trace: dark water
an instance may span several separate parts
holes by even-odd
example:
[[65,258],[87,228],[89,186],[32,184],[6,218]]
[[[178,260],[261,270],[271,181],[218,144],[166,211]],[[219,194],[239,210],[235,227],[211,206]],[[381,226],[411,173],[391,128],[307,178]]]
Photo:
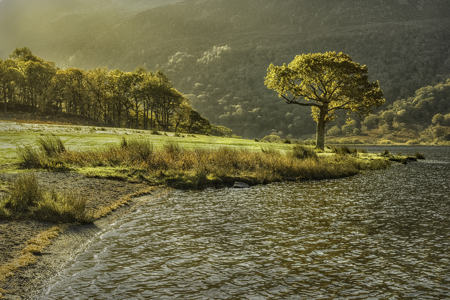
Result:
[[[418,150],[427,156],[427,161],[397,166],[385,171],[376,171],[346,179],[315,182],[274,184],[243,190],[230,189],[183,192],[176,192],[147,205],[116,223],[91,243],[87,249],[78,255],[41,295],[41,299],[446,299],[450,297],[450,147],[436,148],[423,147]],[[413,154],[416,148],[391,148],[391,153]],[[374,148],[370,151],[380,151],[385,148]]]

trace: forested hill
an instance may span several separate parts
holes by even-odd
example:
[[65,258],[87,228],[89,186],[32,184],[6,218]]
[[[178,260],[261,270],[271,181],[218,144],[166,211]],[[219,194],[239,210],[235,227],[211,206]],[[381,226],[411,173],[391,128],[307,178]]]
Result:
[[89,43],[95,41],[106,32],[114,29],[117,25],[143,11],[160,6],[180,2],[180,0],[52,0],[0,0],[0,57],[5,58],[17,47],[27,46],[40,56],[51,59],[60,65],[75,66],[70,64],[70,57]]
[[[28,46],[38,55],[61,65],[88,68],[101,66],[131,70],[141,65],[151,70],[162,69],[172,80],[178,90],[189,96],[193,107],[212,122],[230,127],[239,135],[250,137],[260,137],[274,132],[295,137],[313,133],[315,128],[308,109],[286,105],[264,86],[264,77],[269,63],[281,64],[290,62],[297,54],[313,52],[341,51],[350,55],[355,61],[368,66],[372,80],[379,80],[388,105],[399,99],[411,97],[417,89],[437,82],[450,75],[450,2],[431,0],[354,0],[345,1],[311,0],[202,0],[171,1],[174,5],[147,7],[142,5],[145,1],[134,0],[122,14],[116,14],[104,21],[98,18],[95,24],[86,19],[80,24],[80,18],[68,13],[69,18],[60,13],[59,23],[48,22],[44,25],[53,30],[51,36],[46,35],[49,31],[35,33],[36,50],[33,44],[13,46]],[[45,40],[52,41],[46,49]],[[85,2],[86,8],[95,1]],[[75,44],[70,49],[63,45]],[[104,0],[105,3],[122,1]],[[40,0],[48,3],[57,0]],[[80,17],[88,15],[79,11]],[[336,123],[345,122],[344,117]],[[71,0],[76,4],[82,0]],[[24,2],[32,0],[15,0]]]

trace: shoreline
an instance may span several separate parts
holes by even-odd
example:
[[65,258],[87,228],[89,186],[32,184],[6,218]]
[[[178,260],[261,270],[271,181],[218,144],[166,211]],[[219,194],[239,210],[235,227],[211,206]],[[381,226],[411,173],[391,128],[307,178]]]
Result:
[[[74,171],[62,172],[43,171],[43,169],[31,169],[41,186],[49,190],[54,189],[58,192],[81,191],[88,200],[86,208],[94,213],[95,220],[92,224],[78,225],[59,225],[65,228],[59,235],[51,240],[51,244],[43,250],[33,251],[26,253],[31,258],[24,268],[11,268],[15,274],[0,282],[0,298],[7,299],[30,299],[42,295],[42,291],[73,257],[82,251],[97,235],[126,214],[134,210],[144,203],[162,195],[172,188],[183,189],[232,186],[239,181],[249,185],[262,184],[284,181],[304,181],[342,178],[356,175],[367,170],[387,167],[387,156],[373,161],[369,156],[362,159],[352,158],[349,166],[346,152],[340,159],[323,164],[317,164],[317,159],[304,159],[308,164],[300,165],[294,170],[290,169],[294,163],[290,157],[279,155],[277,150],[261,156],[254,157],[245,152],[249,156],[239,159],[250,164],[247,168],[236,169],[228,175],[224,175],[217,171],[210,174],[206,172],[206,163],[199,164],[198,168],[178,173],[169,169],[168,174],[161,172],[162,181],[128,181],[126,176],[106,176],[102,173],[89,175]],[[0,244],[3,253],[0,253],[0,268],[17,260],[30,241],[39,234],[55,226],[55,224],[28,220],[16,221],[0,221]],[[216,156],[205,156],[205,159],[213,170],[224,159],[224,155],[232,156],[237,153],[223,148],[221,153],[214,153],[220,157],[217,161],[211,160]],[[286,168],[285,172],[261,174],[263,162],[254,163],[263,157],[272,168],[275,163],[280,163],[279,167]],[[0,180],[6,188],[21,172],[0,173]],[[166,151],[162,156],[177,157]],[[191,150],[186,154],[205,154]],[[236,157],[228,160],[235,163]],[[135,177],[141,175],[137,170]],[[176,154],[185,153],[178,150]],[[187,155],[188,161],[193,158]]]
[[[153,187],[142,194],[136,192],[135,184],[142,188],[141,184],[100,178],[88,178],[81,174],[77,173],[37,172],[41,175],[40,180],[49,185],[69,186],[74,184],[78,188],[82,188],[86,193],[90,193],[90,198],[97,210],[101,210],[105,207],[117,207],[90,224],[79,224],[59,225],[62,227],[67,226],[59,235],[51,240],[51,244],[39,253],[35,254],[37,261],[15,271],[13,276],[6,278],[0,285],[0,299],[39,299],[57,274],[79,253],[89,245],[99,234],[117,221],[123,216],[137,209],[143,204],[168,193],[173,188],[166,186]],[[116,187],[119,185],[123,186],[116,191],[111,191],[112,186]],[[127,194],[123,192],[124,187],[128,187]],[[55,224],[47,224],[48,228],[55,226]],[[130,187],[134,189],[134,193],[130,193]],[[218,188],[217,184],[210,187]],[[358,174],[352,174],[344,177],[352,176]],[[233,178],[235,183],[238,178]],[[244,182],[247,180],[241,178]]]
[[[118,208],[106,216],[99,219],[90,224],[71,224],[64,228],[60,234],[51,240],[51,244],[40,253],[35,254],[36,262],[15,270],[12,276],[8,277],[0,283],[0,299],[38,299],[55,276],[78,254],[84,249],[103,231],[116,222],[123,216],[137,209],[143,204],[166,194],[170,190],[167,188],[157,188],[149,194],[132,198],[128,204]],[[66,225],[60,225],[61,228]]]

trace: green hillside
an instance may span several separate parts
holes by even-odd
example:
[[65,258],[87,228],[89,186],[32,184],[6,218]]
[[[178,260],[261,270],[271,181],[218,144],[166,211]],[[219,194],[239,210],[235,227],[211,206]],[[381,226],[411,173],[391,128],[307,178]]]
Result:
[[[272,133],[296,138],[313,134],[316,128],[308,109],[286,105],[264,86],[263,79],[270,63],[278,64],[288,63],[298,54],[313,52],[340,51],[351,55],[354,61],[368,66],[371,80],[379,80],[386,98],[386,107],[397,100],[412,97],[415,91],[424,86],[433,85],[450,74],[450,2],[426,0],[372,1],[368,0],[337,2],[322,0],[281,1],[271,0],[207,0],[203,1],[188,0],[172,5],[145,8],[142,1],[132,1],[126,8],[105,14],[103,10],[82,14],[83,19],[74,15],[58,18],[63,24],[44,22],[46,35],[37,33],[32,43],[27,45],[37,54],[62,66],[73,66],[87,69],[103,66],[113,69],[134,70],[138,65],[153,70],[162,69],[172,80],[176,88],[190,98],[193,108],[214,123],[230,127],[238,135],[259,138]],[[340,118],[335,125],[343,126],[345,119]],[[37,50],[32,44],[41,41]]]

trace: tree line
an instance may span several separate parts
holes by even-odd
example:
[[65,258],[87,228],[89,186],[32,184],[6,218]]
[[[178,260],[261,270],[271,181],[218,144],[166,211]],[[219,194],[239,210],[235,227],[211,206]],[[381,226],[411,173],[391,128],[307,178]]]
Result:
[[4,113],[26,106],[35,112],[41,112],[49,115],[61,112],[92,119],[101,124],[108,126],[156,130],[207,133],[211,131],[211,123],[192,108],[189,101],[185,96],[175,89],[171,81],[162,71],[152,72],[140,67],[132,72],[125,72],[117,69],[109,71],[105,68],[97,68],[87,71],[77,68],[59,69],[54,62],[46,61],[32,54],[31,50],[25,47],[15,49],[8,59],[4,60],[0,59],[0,100],[4,105]]

